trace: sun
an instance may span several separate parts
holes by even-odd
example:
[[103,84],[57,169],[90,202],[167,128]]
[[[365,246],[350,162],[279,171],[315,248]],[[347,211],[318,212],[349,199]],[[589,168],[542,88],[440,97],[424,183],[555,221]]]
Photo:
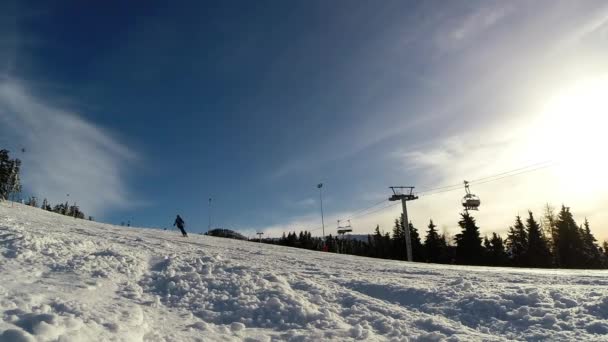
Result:
[[539,156],[556,163],[554,173],[561,185],[576,185],[576,189],[587,194],[597,192],[601,190],[608,190],[608,74],[598,77],[586,78],[566,85],[551,95],[544,103],[537,120],[532,120],[531,130],[528,130],[528,148]]

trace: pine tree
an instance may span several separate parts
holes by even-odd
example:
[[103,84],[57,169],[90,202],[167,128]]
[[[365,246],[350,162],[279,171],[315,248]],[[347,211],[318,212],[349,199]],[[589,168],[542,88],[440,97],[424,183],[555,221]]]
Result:
[[508,256],[505,250],[504,242],[502,238],[496,233],[492,233],[492,237],[488,240],[486,236],[487,244],[484,240],[484,244],[486,249],[486,253],[488,260],[488,265],[499,266],[506,266],[508,263]]
[[509,228],[509,230],[506,242],[507,242],[507,247],[508,253],[511,259],[514,266],[522,267],[527,266],[528,238],[526,230],[519,214],[516,218],[515,225]]
[[301,235],[302,240],[300,243],[302,248],[308,249],[312,249],[312,238],[310,232],[306,231],[304,231]]
[[393,228],[392,241],[392,252],[391,254],[392,258],[399,260],[406,260],[406,250],[405,233],[402,222],[402,218],[395,219],[395,224]]
[[19,177],[21,162],[19,159],[10,159],[9,152],[8,150],[2,149],[0,152],[0,200],[7,200],[11,194],[21,193],[20,177]]
[[34,207],[37,207],[38,203],[37,204],[37,200],[35,196],[31,196],[26,203],[26,205]]
[[603,242],[602,249],[602,256],[603,260],[602,265],[604,268],[608,268],[608,240],[606,240]]
[[412,249],[412,255],[413,261],[422,261],[423,259],[423,248],[418,231],[413,225],[410,221],[408,225],[410,233],[410,238]]
[[367,241],[368,249],[366,253],[366,256],[370,257],[374,257],[376,256],[375,254],[374,237],[370,234],[368,234],[367,237]]
[[462,230],[459,234],[456,235],[456,261],[461,264],[470,265],[478,265],[482,263],[483,253],[482,240],[480,236],[479,229],[476,225],[475,219],[466,212],[461,214],[461,219],[458,223]]
[[20,173],[19,175],[21,161],[17,159],[15,159],[13,165],[13,167],[11,175],[11,186],[9,194],[16,194],[21,193],[22,189],[22,186],[20,180]]
[[602,257],[597,241],[593,235],[590,230],[590,226],[586,217],[585,219],[584,226],[579,230],[582,237],[583,243],[583,267],[588,268],[597,268],[602,267]]
[[383,235],[380,230],[379,225],[376,226],[373,236],[373,255],[378,258],[386,258],[387,253]]
[[287,246],[294,247],[296,247],[298,241],[297,236],[295,232],[289,232],[287,238]]
[[552,262],[555,266],[558,264],[557,257],[558,259],[557,232],[557,225],[556,227],[557,217],[555,211],[553,207],[547,203],[544,209],[544,213],[541,222],[543,233],[547,240],[548,245],[553,258]]
[[437,233],[436,226],[431,219],[428,226],[428,230],[429,229],[425,238],[424,246],[425,250],[426,258],[427,261],[435,263],[440,262],[441,258],[441,243],[439,234]]
[[491,245],[491,243],[487,235],[485,235],[482,241],[482,243],[486,252],[490,249]]
[[391,259],[391,237],[389,232],[385,232],[382,237],[382,246],[384,246],[383,249],[383,258]]
[[535,220],[531,211],[529,211],[529,216],[526,221],[526,225],[528,238],[528,245],[526,255],[527,266],[532,267],[540,267],[547,268],[552,266],[552,256],[547,242],[542,232],[539,224]]
[[326,238],[326,243],[328,250],[328,252],[335,253],[337,252],[337,248],[336,239],[331,235],[333,234],[329,234]]
[[9,188],[9,183],[10,175],[9,170],[12,169],[10,161],[9,152],[8,150],[2,149],[0,152],[0,200],[4,200],[8,199],[7,189]]
[[569,209],[563,205],[562,207],[556,221],[556,234],[554,238],[557,250],[556,262],[559,267],[566,268],[577,268],[583,265],[584,259],[582,251],[583,249],[583,241],[577,225]]
[[52,211],[52,207],[51,206],[46,198],[44,198],[41,208],[44,210],[48,211]]
[[440,235],[440,248],[441,250],[440,263],[452,264],[456,263],[456,249],[453,243],[454,239],[449,236],[447,232],[445,232]]

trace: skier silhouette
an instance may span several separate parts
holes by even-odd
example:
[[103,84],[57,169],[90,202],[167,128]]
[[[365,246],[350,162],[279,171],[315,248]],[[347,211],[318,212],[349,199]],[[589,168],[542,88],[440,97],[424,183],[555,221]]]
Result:
[[174,225],[175,226],[182,232],[183,237],[187,237],[188,236],[187,233],[184,228],[185,224],[184,220],[181,218],[179,214],[178,214],[175,220]]

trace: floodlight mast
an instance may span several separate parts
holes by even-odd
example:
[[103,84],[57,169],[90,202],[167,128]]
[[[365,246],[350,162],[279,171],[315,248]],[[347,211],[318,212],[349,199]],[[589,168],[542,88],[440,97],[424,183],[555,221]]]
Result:
[[413,193],[414,186],[392,186],[389,188],[393,191],[393,195],[389,199],[389,201],[394,201],[401,200],[402,204],[402,222],[404,230],[405,239],[407,256],[407,261],[413,261],[412,248],[408,217],[407,213],[407,209],[406,202],[412,200],[419,199]]

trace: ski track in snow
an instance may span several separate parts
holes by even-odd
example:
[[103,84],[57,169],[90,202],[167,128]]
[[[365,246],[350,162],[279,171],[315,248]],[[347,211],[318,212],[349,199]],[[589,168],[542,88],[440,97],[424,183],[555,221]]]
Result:
[[340,255],[197,235],[183,238],[175,231],[121,227],[75,219],[16,204],[0,203],[0,341],[284,341],[360,340],[375,341],[505,341],[509,340],[550,341],[608,341],[608,271],[541,270],[473,267],[411,263]]

